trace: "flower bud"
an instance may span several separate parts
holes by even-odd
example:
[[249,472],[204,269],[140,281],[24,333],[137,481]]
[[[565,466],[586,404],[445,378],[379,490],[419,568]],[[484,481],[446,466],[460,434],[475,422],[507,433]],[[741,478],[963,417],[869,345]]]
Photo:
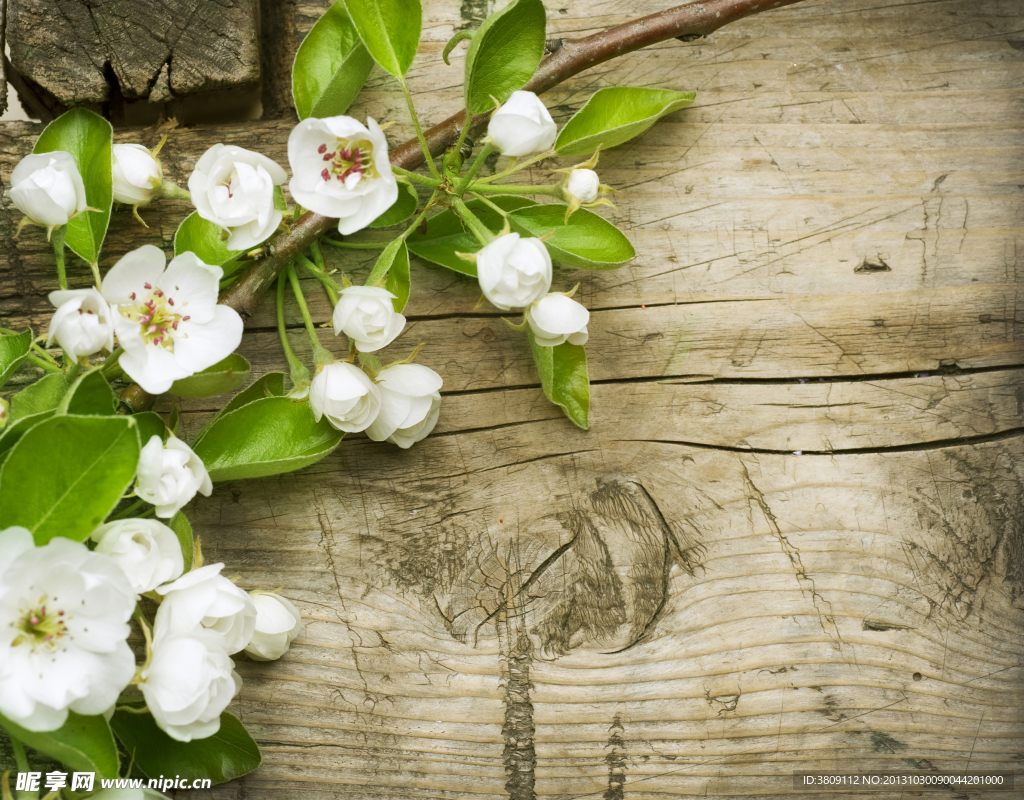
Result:
[[73,360],[104,350],[112,351],[114,347],[114,329],[112,312],[107,302],[95,288],[75,290],[62,290],[49,293],[49,300],[57,308],[50,323],[47,346],[56,341]]
[[374,441],[389,441],[405,449],[426,437],[434,428],[438,419],[441,400],[440,391],[443,381],[436,372],[425,366],[414,364],[400,364],[381,370],[377,377],[377,385],[381,394],[382,401],[380,413],[365,433]]
[[566,190],[582,204],[594,203],[599,196],[600,182],[599,176],[594,170],[583,168],[578,168],[571,171],[567,181]]
[[557,128],[548,110],[534,93],[527,91],[517,91],[492,115],[488,128],[488,135],[492,143],[505,156],[523,156],[549,149],[554,142],[557,134]]
[[165,443],[155,434],[141,450],[137,473],[136,496],[156,506],[156,516],[169,519],[193,498],[197,492],[209,497],[212,491],[212,482],[202,461],[183,441],[171,435]]
[[379,389],[362,370],[350,363],[338,361],[327,365],[318,372],[311,383],[309,397],[316,422],[326,415],[330,424],[337,429],[346,432],[357,432],[366,430],[376,418],[381,408],[381,394]]
[[506,311],[516,307],[525,307],[544,296],[550,288],[552,277],[552,261],[544,244],[539,238],[522,238],[516,233],[508,233],[497,238],[478,252],[476,258],[478,278],[482,291],[489,301],[498,308]]
[[76,163],[70,153],[63,151],[54,151],[46,153],[26,155],[17,165],[12,174],[11,198],[17,208],[31,221],[41,226],[49,228],[66,224],[70,218],[84,211],[87,207],[85,187]]
[[294,639],[303,633],[304,627],[301,616],[295,606],[288,599],[271,592],[254,591],[250,593],[257,612],[255,631],[249,644],[245,649],[246,654],[253,660],[262,661],[276,660],[286,653]]
[[255,629],[256,609],[251,598],[231,581],[219,574],[225,565],[220,563],[201,567],[186,574],[172,583],[160,587],[155,591],[163,597],[154,625],[154,637],[186,633],[201,627],[223,636],[223,646],[229,655],[238,652],[248,645]]
[[584,345],[588,339],[587,325],[589,320],[589,311],[577,302],[562,294],[552,293],[539,300],[526,310],[525,315],[534,336],[535,344],[542,346],[557,346],[567,341],[575,345]]
[[141,594],[154,590],[160,585],[180,577],[184,569],[184,561],[180,543],[175,533],[166,525],[156,520],[132,518],[107,523],[99,527],[91,536],[96,545],[95,550],[108,556],[124,571],[135,592]]
[[119,144],[113,146],[112,179],[113,199],[118,202],[134,206],[147,204],[153,199],[162,182],[162,169],[160,163],[147,148],[138,144]]
[[333,315],[333,324],[336,335],[343,333],[351,340],[360,352],[373,352],[388,345],[401,333],[406,321],[403,315],[395,311],[392,301],[396,296],[384,288],[364,286],[349,286],[342,290]]

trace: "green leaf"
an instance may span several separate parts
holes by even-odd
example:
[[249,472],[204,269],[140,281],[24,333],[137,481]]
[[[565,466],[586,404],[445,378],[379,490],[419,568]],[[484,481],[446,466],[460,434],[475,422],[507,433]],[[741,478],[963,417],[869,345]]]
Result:
[[250,374],[251,366],[245,358],[237,354],[233,354],[208,368],[189,377],[178,380],[173,383],[169,392],[178,396],[194,398],[211,396],[233,391],[246,383]]
[[47,410],[51,410],[56,408],[68,387],[64,375],[60,373],[50,373],[11,397],[11,421]]
[[389,73],[398,78],[403,77],[413,62],[418,46],[422,25],[422,10],[420,0],[345,0],[345,7],[363,43],[376,62]]
[[491,15],[474,35],[466,56],[464,87],[467,109],[474,114],[494,109],[495,102],[504,103],[516,91],[522,88],[534,74],[543,56],[545,46],[546,16],[541,0],[516,0],[498,12]]
[[45,732],[35,732],[25,729],[0,715],[0,725],[25,745],[60,762],[71,770],[93,772],[104,778],[116,778],[119,773],[120,763],[116,745],[110,726],[102,715],[84,716],[69,711],[67,721],[57,730]]
[[401,270],[404,262],[404,271],[408,278],[408,263],[409,257],[405,239],[398,237],[391,241],[382,252],[366,280],[366,286],[375,286],[383,279],[390,274],[390,269],[395,268]]
[[635,249],[622,232],[602,217],[586,209],[577,209],[565,223],[565,204],[539,204],[512,212],[509,219],[511,228],[522,235],[538,237],[553,234],[545,242],[553,260],[567,267],[595,270],[617,269],[635,257]]
[[0,335],[0,387],[5,384],[25,360],[31,349],[32,337],[31,329],[20,333],[13,333]]
[[117,504],[134,478],[140,450],[135,422],[129,417],[68,416],[53,416],[28,430],[13,447],[0,470],[0,530],[16,524],[32,530],[36,545],[43,545],[58,535],[80,542],[88,537]]
[[561,407],[568,418],[579,427],[585,430],[589,429],[589,416],[590,396],[585,347],[566,342],[554,347],[541,346],[536,344],[532,331],[528,331],[531,348],[540,376],[544,393],[552,402]]
[[111,720],[111,726],[126,751],[128,756],[147,778],[177,775],[187,776],[192,779],[209,779],[215,785],[241,777],[259,767],[262,761],[257,745],[239,720],[227,712],[221,713],[221,726],[217,733],[204,739],[182,742],[173,739],[158,727],[150,714],[145,714],[116,711]]
[[[468,276],[476,277],[476,265],[460,257],[456,254],[475,252],[480,249],[480,244],[453,211],[446,210],[426,220],[426,233],[413,232],[407,239],[408,249],[414,254],[426,260]],[[466,204],[492,232],[496,233],[501,230],[503,223],[502,216],[481,201],[475,200]],[[499,195],[488,198],[503,210],[509,211],[535,205],[534,201],[520,196],[508,195]]]
[[184,561],[184,572],[187,573],[192,569],[194,558],[194,540],[192,527],[188,519],[182,511],[178,511],[167,524],[176,535],[182,550]]
[[597,148],[607,149],[626,142],[644,132],[663,116],[691,105],[696,93],[629,87],[600,88],[566,124],[559,133],[555,145],[556,154],[564,156],[593,153]]
[[158,413],[150,411],[133,414],[132,419],[136,422],[140,447],[144,447],[153,436],[159,436],[162,440],[166,441],[168,430],[163,420]]
[[399,251],[387,274],[385,289],[395,295],[393,303],[396,312],[401,313],[407,304],[411,291],[411,284],[409,256],[407,247],[403,246]]
[[82,374],[69,388],[62,398],[57,408],[57,414],[111,416],[116,412],[117,401],[109,384],[99,369]]
[[292,91],[298,119],[331,117],[344,114],[363,86],[373,66],[373,59],[363,45],[343,3],[339,1],[334,3],[319,19],[304,39],[296,54],[292,70]]
[[399,193],[398,197],[394,203],[367,227],[372,228],[382,228],[398,224],[406,220],[416,212],[419,200],[415,189],[411,184],[398,181]]
[[343,433],[330,426],[326,419],[315,422],[309,401],[296,401],[286,397],[270,397],[256,400],[215,419],[192,448],[203,461],[214,482],[266,476],[294,471],[315,463],[329,454],[341,441]]
[[92,111],[79,107],[68,111],[49,124],[40,136],[33,150],[34,154],[65,150],[73,156],[83,180],[88,206],[99,211],[87,211],[70,220],[67,226],[65,244],[90,264],[97,263],[110,218],[112,200],[112,125]]
[[229,250],[226,246],[226,233],[223,229],[211,222],[200,217],[197,212],[193,212],[179,225],[174,238],[174,256],[187,252],[193,252],[203,262],[210,265],[223,267],[238,258],[244,252]]
[[249,403],[259,399],[270,397],[282,397],[285,393],[284,388],[286,375],[282,372],[271,372],[260,377],[244,390],[231,398],[221,411],[217,413],[211,423],[222,417],[226,414],[236,410]]
[[36,425],[55,414],[55,410],[51,409],[21,417],[15,421],[8,424],[0,434],[0,467],[5,460],[8,453],[26,432]]

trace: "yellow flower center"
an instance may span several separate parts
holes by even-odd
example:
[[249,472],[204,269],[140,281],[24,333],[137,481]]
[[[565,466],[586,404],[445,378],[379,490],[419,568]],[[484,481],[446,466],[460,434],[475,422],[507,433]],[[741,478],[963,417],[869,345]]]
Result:
[[65,611],[54,607],[44,595],[34,607],[22,610],[22,617],[15,626],[20,632],[12,643],[15,647],[27,643],[33,650],[44,649],[56,650],[62,637],[67,634]]
[[334,150],[329,150],[327,144],[321,144],[317,152],[321,155],[324,162],[328,162],[321,172],[322,179],[326,182],[330,181],[332,177],[339,181],[344,183],[349,176],[356,174],[362,177],[375,178],[380,176],[373,164],[373,152],[372,143],[367,140],[351,140],[340,138],[336,140]]
[[[146,283],[143,288],[150,290],[145,299],[134,306],[125,306],[120,309],[123,316],[140,324],[142,337],[145,343],[162,347],[173,352],[174,344],[171,332],[177,331],[180,323],[190,320],[190,316],[180,314],[187,302],[176,307],[174,298],[169,296],[162,290]],[[135,302],[137,294],[133,293],[129,296]]]

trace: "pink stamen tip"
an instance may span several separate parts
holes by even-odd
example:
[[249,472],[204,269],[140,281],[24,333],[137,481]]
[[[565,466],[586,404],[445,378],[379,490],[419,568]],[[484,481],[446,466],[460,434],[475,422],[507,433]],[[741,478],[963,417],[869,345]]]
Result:
[[191,317],[187,315],[183,317],[182,316],[182,321],[188,321],[190,318]]
[[162,341],[162,337],[158,337],[153,340],[154,345],[159,345]]
[[65,612],[62,610],[58,612],[58,616],[63,616]]
[[53,635],[51,634],[47,634],[49,635],[45,636],[43,641],[45,642],[49,642],[53,637]]
[[29,619],[30,624],[34,626],[39,624],[40,620],[39,618],[33,615]]
[[172,325],[172,328],[173,330],[177,330],[178,326],[178,321],[174,321]]
[[318,153],[322,154],[326,152],[327,148],[326,144],[321,144],[318,149]]
[[164,293],[160,290],[158,289],[154,291],[154,295],[158,297],[164,297]]
[[147,282],[148,283],[144,283],[144,288],[148,290],[152,289],[152,285],[151,284]]
[[135,294],[134,292],[130,294],[130,299],[134,301],[136,298],[136,292]]
[[174,302],[173,298],[168,298],[168,303],[170,306],[174,306]]
[[154,324],[150,324],[147,329],[147,334],[152,334],[156,332],[157,332],[157,326]]
[[328,154],[324,156],[322,160],[325,161],[331,161],[333,158],[333,154]]
[[330,177],[329,171],[325,168],[324,168],[321,173],[321,177],[322,177],[324,181],[329,181]]

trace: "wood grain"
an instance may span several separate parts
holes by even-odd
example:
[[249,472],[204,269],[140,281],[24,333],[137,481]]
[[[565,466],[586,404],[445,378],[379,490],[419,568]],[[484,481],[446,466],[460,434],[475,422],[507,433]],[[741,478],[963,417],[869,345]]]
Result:
[[[408,330],[383,356],[400,357],[425,340],[420,360],[443,374],[445,396],[436,433],[408,452],[349,436],[333,456],[299,474],[224,485],[189,511],[209,561],[223,560],[245,588],[284,588],[306,617],[308,631],[278,663],[237,662],[246,684],[234,707],[261,742],[266,764],[254,774],[195,798],[566,798],[786,797],[795,793],[792,772],[1022,770],[1024,611],[1024,347],[1022,339],[1024,16],[1014,0],[942,0],[925,4],[813,0],[729,26],[705,40],[667,43],[577,77],[545,97],[561,123],[600,86],[620,84],[698,90],[697,103],[659,123],[638,142],[601,154],[601,179],[621,189],[611,214],[637,247],[636,261],[608,274],[556,270],[556,288],[581,282],[580,297],[591,310],[592,431],[578,432],[542,397],[524,342],[484,307],[474,282],[414,260]],[[178,128],[163,151],[169,175],[183,184],[198,157],[217,140],[253,148],[287,164],[290,56],[327,2],[273,3],[276,37],[264,78],[264,122]],[[489,0],[430,0],[410,82],[426,123],[440,121],[459,106],[464,44],[444,68],[440,50],[455,31],[476,26],[497,4]],[[0,311],[6,324],[45,327],[53,281],[47,245],[30,231],[2,250]],[[580,36],[658,9],[658,4],[567,0],[549,6],[549,37]],[[144,242],[170,244],[188,204],[165,201],[142,210],[150,230],[115,212],[102,265]],[[394,80],[375,70],[353,114],[397,123],[387,133],[395,144],[412,135]],[[256,314],[241,348],[257,374],[285,367],[270,311]],[[39,126],[9,124],[0,128],[0,176],[29,150]],[[372,265],[374,253],[327,250],[331,265],[357,279]],[[184,436],[194,436],[220,401],[182,400]],[[4,193],[0,232],[8,243],[18,219]],[[297,316],[289,311],[290,338],[301,356],[310,353]],[[314,318],[324,324],[331,308],[307,280]],[[118,140],[156,143],[154,130],[118,129]],[[539,182],[565,163],[551,161],[530,171]],[[344,345],[324,328],[320,340],[339,354]],[[88,270],[79,263],[69,273],[84,286]]]

